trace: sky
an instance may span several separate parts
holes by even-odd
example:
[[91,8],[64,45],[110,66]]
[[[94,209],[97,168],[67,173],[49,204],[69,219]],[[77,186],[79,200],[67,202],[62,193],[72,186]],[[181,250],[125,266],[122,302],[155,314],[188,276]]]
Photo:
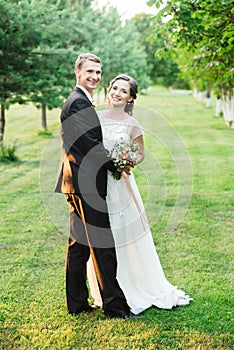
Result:
[[97,6],[100,7],[110,4],[111,6],[116,7],[123,20],[128,19],[132,17],[136,14],[139,13],[156,14],[157,10],[155,6],[150,7],[146,5],[147,1],[141,0],[96,0]]

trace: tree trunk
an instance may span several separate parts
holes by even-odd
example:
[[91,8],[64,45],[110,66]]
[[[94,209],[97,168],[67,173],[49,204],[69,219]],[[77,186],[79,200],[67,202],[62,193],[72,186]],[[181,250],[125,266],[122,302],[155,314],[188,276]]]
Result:
[[216,117],[220,117],[221,116],[222,108],[222,100],[220,95],[217,95],[216,104],[216,111],[215,115]]
[[193,97],[197,99],[198,94],[197,87],[197,83],[196,79],[194,79],[193,84]]
[[5,109],[3,104],[1,104],[0,120],[0,143],[2,143],[4,134],[5,126]]
[[230,83],[230,86],[223,86],[222,89],[222,106],[224,119],[228,127],[234,128],[234,104],[233,89]]
[[211,105],[211,88],[209,80],[206,85],[206,93],[205,104],[208,109]]
[[46,104],[43,104],[42,102],[42,113],[41,117],[42,117],[41,121],[41,125],[43,130],[47,131],[47,126],[46,111]]
[[105,100],[106,102],[107,94],[107,89],[108,88],[104,87],[104,94]]

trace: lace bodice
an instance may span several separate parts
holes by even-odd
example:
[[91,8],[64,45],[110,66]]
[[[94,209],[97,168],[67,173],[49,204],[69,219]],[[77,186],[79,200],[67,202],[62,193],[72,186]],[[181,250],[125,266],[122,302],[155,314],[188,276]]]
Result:
[[118,141],[123,140],[132,140],[137,137],[143,134],[142,128],[138,122],[135,118],[129,117],[122,119],[113,119],[105,117],[102,111],[101,110],[98,114],[102,129],[104,147],[107,149],[111,149],[114,144]]

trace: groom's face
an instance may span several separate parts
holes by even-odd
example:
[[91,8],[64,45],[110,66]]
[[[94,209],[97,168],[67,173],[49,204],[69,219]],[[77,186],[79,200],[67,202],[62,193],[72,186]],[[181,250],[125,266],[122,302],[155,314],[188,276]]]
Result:
[[77,68],[76,73],[77,83],[84,88],[92,95],[94,90],[100,82],[101,78],[101,72],[102,74],[101,68],[101,64],[93,61],[87,60],[86,60],[80,68]]

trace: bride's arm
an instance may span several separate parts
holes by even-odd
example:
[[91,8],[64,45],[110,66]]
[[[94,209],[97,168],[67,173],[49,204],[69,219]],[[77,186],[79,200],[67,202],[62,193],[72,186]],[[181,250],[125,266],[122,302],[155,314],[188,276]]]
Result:
[[[144,159],[145,154],[144,153],[144,142],[143,135],[139,135],[141,136],[138,136],[131,140],[136,144],[137,144],[139,148],[138,148],[137,152],[140,156],[140,160],[134,165],[136,165],[140,164]],[[129,175],[131,174],[131,168],[127,168],[129,167],[125,168],[120,168],[117,170],[123,173],[127,173],[125,174]]]
[[136,152],[138,152],[140,156],[140,160],[136,163],[136,165],[140,163],[144,160],[145,155],[144,150],[144,142],[143,135],[142,135],[135,137],[133,140],[134,144],[135,142],[139,147],[138,151]]

